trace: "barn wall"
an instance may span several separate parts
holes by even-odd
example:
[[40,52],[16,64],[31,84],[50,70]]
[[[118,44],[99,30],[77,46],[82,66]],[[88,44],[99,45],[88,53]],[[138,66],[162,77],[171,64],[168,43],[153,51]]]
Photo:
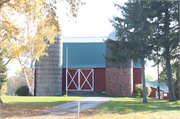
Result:
[[169,93],[167,93],[167,97],[164,97],[163,95],[163,99],[169,99]]
[[106,91],[105,87],[106,81],[106,69],[104,68],[95,68],[94,71],[94,90],[97,91]]
[[133,96],[133,68],[117,69],[119,68],[106,68],[106,94],[109,95],[116,96],[129,97]]
[[133,93],[135,93],[135,85],[137,84],[141,84],[142,83],[141,72],[141,68],[133,68]]
[[149,87],[151,88],[151,94],[148,96],[151,97],[156,98],[156,93],[157,89],[153,87]]
[[[156,98],[156,94],[157,88],[153,87],[150,86],[151,90],[151,95],[150,93],[149,97],[154,98]],[[164,95],[165,91],[163,94],[163,99],[169,99],[169,93],[167,93],[167,97],[164,97]],[[162,91],[162,90],[161,89],[161,91]]]

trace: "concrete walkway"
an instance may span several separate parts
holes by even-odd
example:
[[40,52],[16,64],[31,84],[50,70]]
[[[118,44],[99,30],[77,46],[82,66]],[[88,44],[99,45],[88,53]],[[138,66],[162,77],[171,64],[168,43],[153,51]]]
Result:
[[77,112],[77,107],[78,101],[80,101],[80,112],[84,111],[88,109],[90,109],[99,105],[103,103],[112,99],[114,98],[111,97],[88,97],[77,101],[74,101],[63,104],[56,106],[55,106],[51,108],[45,112],[42,112],[42,114],[47,114],[49,113],[62,116],[69,114],[76,114]]

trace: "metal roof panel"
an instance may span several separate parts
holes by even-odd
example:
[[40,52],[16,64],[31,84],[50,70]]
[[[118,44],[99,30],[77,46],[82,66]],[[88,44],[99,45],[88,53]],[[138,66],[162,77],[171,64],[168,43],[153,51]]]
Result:
[[103,54],[106,54],[105,50],[106,46],[106,44],[104,43],[63,43],[63,67],[66,67],[66,47],[68,47],[68,67],[72,67],[70,68],[77,67],[106,67],[106,62],[103,56]]

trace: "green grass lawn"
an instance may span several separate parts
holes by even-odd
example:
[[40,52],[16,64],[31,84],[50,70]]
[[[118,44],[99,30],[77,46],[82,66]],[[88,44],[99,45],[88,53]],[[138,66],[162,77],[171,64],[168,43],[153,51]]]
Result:
[[57,96],[33,96],[35,97],[29,96],[3,96],[1,97],[4,103],[11,104],[19,105],[34,106],[44,107],[45,106],[51,106],[67,102],[80,99],[82,97],[73,97]]
[[37,113],[48,109],[52,106],[58,105],[63,103],[76,100],[81,99],[81,97],[74,97],[56,96],[39,96],[35,97],[29,96],[1,96],[1,98],[4,103],[1,105],[0,106],[0,118],[20,118],[24,116],[29,116],[36,115]]
[[[142,98],[122,97],[113,97],[115,98],[97,107],[84,112],[85,113],[81,113],[81,118],[100,119],[142,119],[146,118],[151,119],[157,118],[170,119],[179,119],[180,117],[180,101],[176,102],[169,102],[168,100],[164,100],[154,99],[148,98],[148,103],[142,103]],[[28,96],[2,96],[2,99],[4,103],[0,108],[4,110],[0,110],[0,116],[1,114],[3,118],[9,117],[13,117],[25,115],[31,115],[33,112],[40,111],[43,109],[59,104],[65,103],[66,102],[80,99],[82,97],[76,97],[54,96],[34,97]],[[107,96],[104,94],[100,95],[103,96]]]
[[120,118],[125,119],[138,118],[136,119],[152,118],[152,119],[156,118],[175,119],[177,118],[178,119],[180,118],[180,101],[176,102],[170,102],[167,100],[161,100],[148,98],[148,103],[142,103],[142,98],[138,98],[122,97],[117,97],[101,105],[95,109],[89,112],[84,118],[98,118],[103,119],[105,118],[110,119],[108,118],[118,119]]

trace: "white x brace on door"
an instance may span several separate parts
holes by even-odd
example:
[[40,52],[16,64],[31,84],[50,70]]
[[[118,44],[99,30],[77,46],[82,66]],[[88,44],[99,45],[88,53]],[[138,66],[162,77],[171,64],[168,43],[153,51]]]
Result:
[[[67,89],[72,91],[75,90],[83,91],[84,90],[89,90],[93,91],[94,89],[94,71],[92,68],[91,70],[77,69],[77,71],[75,72],[73,76],[72,75],[70,72],[70,70],[66,70],[68,75],[70,78],[70,82],[68,82],[68,84]],[[75,89],[72,89],[71,87],[74,83]],[[86,77],[85,74],[83,72],[83,71],[85,72],[86,70]],[[75,77],[77,78],[75,82]],[[87,72],[88,71],[90,72]]]

